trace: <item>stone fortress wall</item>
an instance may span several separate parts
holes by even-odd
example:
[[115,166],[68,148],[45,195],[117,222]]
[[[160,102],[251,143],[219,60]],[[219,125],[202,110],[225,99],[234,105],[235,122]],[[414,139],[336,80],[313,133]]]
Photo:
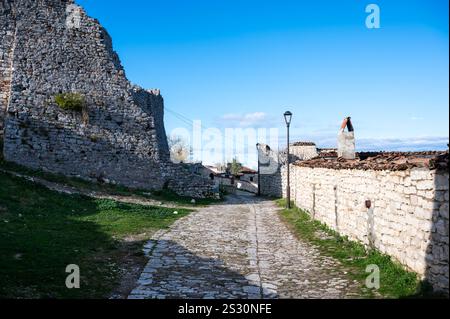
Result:
[[13,10],[11,1],[1,1],[0,3],[0,11],[1,15],[0,24],[0,97],[0,141],[2,141],[4,126],[4,121],[6,113],[6,106],[7,106],[9,97],[12,68],[12,55],[15,45],[14,41],[15,37],[16,25],[15,20],[10,12]]
[[[448,293],[449,285],[449,191],[448,152],[430,152],[426,153],[403,153],[393,154],[387,153],[363,155],[358,159],[349,161],[338,158],[324,158],[318,157],[304,161],[291,161],[291,198],[297,206],[308,212],[311,217],[324,223],[341,234],[375,248],[391,256],[409,269],[414,271],[431,283],[436,291]],[[286,197],[286,162],[279,164],[277,171],[272,170],[266,175],[260,177],[261,182],[260,187],[261,195]],[[260,150],[260,160],[265,163],[268,159]],[[276,158],[275,152],[271,152],[271,158]]]
[[[207,180],[192,174],[181,166],[171,163],[163,119],[164,115],[164,102],[159,90],[145,90],[129,83],[117,54],[113,50],[111,38],[97,20],[91,18],[71,0],[0,0],[0,59],[0,129],[4,126],[4,156],[6,160],[29,167],[81,178],[102,180],[135,188],[152,189],[170,188],[181,195],[196,197],[211,196],[213,184]],[[55,94],[75,92],[85,96],[85,108],[84,112],[66,111],[59,108],[54,101]]]

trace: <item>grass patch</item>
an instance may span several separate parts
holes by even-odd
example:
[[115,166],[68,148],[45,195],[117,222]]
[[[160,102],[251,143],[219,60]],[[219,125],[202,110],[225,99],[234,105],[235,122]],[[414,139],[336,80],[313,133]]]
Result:
[[0,168],[10,171],[20,173],[24,175],[41,178],[51,182],[63,184],[79,189],[84,189],[88,190],[107,193],[112,195],[129,196],[138,196],[149,199],[160,201],[163,203],[169,203],[192,207],[199,206],[204,206],[221,202],[222,200],[212,198],[200,199],[196,199],[195,205],[191,203],[192,199],[193,198],[180,196],[170,190],[152,191],[137,189],[133,189],[123,186],[97,182],[92,182],[79,178],[73,177],[69,177],[59,174],[55,174],[29,168],[13,163],[4,161],[0,157]]
[[163,189],[165,190],[151,192],[151,194],[147,193],[146,191],[138,190],[135,193],[145,197],[147,197],[164,202],[170,202],[185,206],[205,206],[219,203],[223,201],[223,193],[221,199],[209,198],[195,199],[195,204],[192,203],[192,197],[187,197],[178,195],[172,191],[167,189]]
[[0,168],[8,171],[12,171],[18,173],[29,176],[41,178],[51,182],[63,184],[77,188],[82,188],[87,190],[96,191],[103,191],[113,195],[132,195],[133,193],[131,189],[118,185],[91,182],[80,178],[74,177],[68,177],[60,174],[56,174],[47,172],[41,170],[37,170],[29,168],[10,162],[5,161],[0,159]]
[[[119,267],[120,259],[118,251],[123,243],[123,239],[128,236],[146,234],[137,245],[135,249],[140,250],[144,242],[157,230],[167,228],[177,219],[188,214],[189,210],[177,209],[178,215],[174,215],[174,209],[120,203],[109,200],[98,200],[83,196],[70,196],[51,191],[45,188],[0,172],[0,298],[106,298],[120,281]],[[70,264],[76,264],[80,267],[81,277],[81,289],[67,289],[65,285],[65,267]]]
[[[289,210],[285,208],[280,213],[281,217],[290,225],[295,233],[300,237],[315,245],[321,252],[338,260],[346,267],[350,269],[350,276],[354,279],[358,280],[363,286],[368,275],[366,272],[366,267],[373,264],[378,266],[380,270],[380,288],[377,292],[387,298],[401,298],[421,295],[422,287],[417,275],[415,273],[406,271],[400,264],[394,261],[388,256],[374,249],[370,250],[360,243],[350,240],[346,237],[341,236],[336,232],[318,221],[312,220],[308,213],[294,206]],[[277,200],[277,204],[282,207],[286,207],[286,200]],[[368,290],[368,297],[374,296]],[[325,235],[320,237],[319,233]]]

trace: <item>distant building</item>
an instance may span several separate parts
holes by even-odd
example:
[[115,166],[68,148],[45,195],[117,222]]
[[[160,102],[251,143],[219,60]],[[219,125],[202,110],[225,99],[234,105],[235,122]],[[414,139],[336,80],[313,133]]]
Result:
[[199,172],[203,177],[208,178],[216,183],[217,187],[218,186],[226,187],[229,191],[233,191],[236,189],[247,191],[256,194],[258,190],[257,182],[258,180],[258,172],[248,167],[242,166],[238,174],[233,175],[230,171],[231,164],[227,164],[227,168],[208,165],[204,165],[200,168]]
[[242,167],[238,176],[240,181],[256,182],[257,182],[257,176],[258,172],[250,168],[246,167]]

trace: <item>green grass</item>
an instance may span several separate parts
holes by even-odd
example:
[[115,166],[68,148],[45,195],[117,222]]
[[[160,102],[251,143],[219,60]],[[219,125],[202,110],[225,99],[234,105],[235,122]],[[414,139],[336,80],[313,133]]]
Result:
[[118,185],[95,183],[79,178],[73,177],[69,177],[59,174],[55,174],[47,172],[40,170],[36,170],[29,168],[10,162],[5,161],[0,158],[0,168],[5,170],[14,172],[33,177],[41,178],[51,182],[64,184],[72,187],[85,189],[93,191],[104,191],[116,195],[132,195],[133,191],[129,188]]
[[[177,219],[188,214],[189,210],[177,209],[178,215],[174,215],[174,209],[120,203],[109,200],[97,200],[82,196],[71,196],[60,194],[8,174],[0,173],[0,298],[105,298],[120,281],[118,272],[120,260],[119,251],[125,237],[146,233],[147,237],[140,237],[136,248],[140,251],[144,242],[157,230],[167,228]],[[81,289],[66,289],[65,284],[65,267],[70,264],[79,264],[81,275]]]
[[[380,270],[380,287],[378,293],[387,298],[402,298],[414,296],[419,296],[423,293],[420,281],[415,273],[407,271],[398,263],[394,261],[388,256],[374,249],[368,250],[362,244],[341,236],[330,228],[318,221],[312,220],[309,214],[293,205],[291,210],[284,209],[280,212],[281,216],[292,228],[297,235],[315,245],[324,254],[335,258],[341,262],[344,266],[350,269],[349,273],[352,278],[358,280],[362,286],[365,285],[365,280],[369,274],[366,271],[366,267],[373,264],[378,266]],[[285,207],[286,201],[282,199],[277,201],[278,205]],[[372,292],[365,290],[368,298],[373,296]],[[326,236],[318,236],[319,231],[328,235]]]
[[223,202],[223,193],[221,199],[207,198],[195,199],[195,204],[191,203],[192,199],[191,197],[186,197],[178,195],[172,191],[166,189],[159,191],[153,191],[150,196],[146,191],[140,190],[135,191],[135,194],[145,197],[161,201],[162,202],[169,202],[184,206],[192,207],[197,206],[205,206],[209,205],[216,204]]
[[84,189],[92,191],[103,192],[113,195],[128,196],[138,196],[149,199],[160,201],[163,203],[168,203],[191,207],[211,205],[223,201],[212,198],[198,199],[197,198],[195,204],[191,204],[192,198],[180,196],[169,190],[151,191],[139,189],[134,189],[119,185],[92,182],[79,178],[73,177],[69,177],[59,174],[55,174],[29,168],[9,162],[4,161],[0,157],[0,168],[5,170],[23,174],[24,175],[41,178],[51,182],[63,184],[79,189]]

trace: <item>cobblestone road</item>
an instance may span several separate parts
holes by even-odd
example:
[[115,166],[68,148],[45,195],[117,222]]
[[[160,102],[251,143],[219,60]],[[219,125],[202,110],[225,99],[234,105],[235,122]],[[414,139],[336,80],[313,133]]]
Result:
[[276,205],[271,201],[258,199],[252,196],[241,193],[229,197],[225,203],[201,209],[176,222],[169,231],[157,233],[144,249],[150,258],[135,288],[130,295],[129,299],[166,298],[249,298],[253,299],[268,298],[353,298],[359,295],[359,284],[349,279],[339,263],[331,258],[322,256],[317,249],[293,236],[287,227],[278,217]]

